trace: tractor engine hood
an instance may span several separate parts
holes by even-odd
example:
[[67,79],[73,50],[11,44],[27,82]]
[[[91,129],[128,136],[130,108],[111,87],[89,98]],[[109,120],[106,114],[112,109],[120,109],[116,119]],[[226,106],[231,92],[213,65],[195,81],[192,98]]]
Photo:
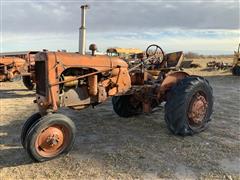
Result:
[[128,68],[128,64],[125,61],[121,59],[116,57],[112,57],[104,55],[90,56],[92,55],[82,55],[75,53],[54,52],[41,52],[36,55],[36,61],[48,61],[48,65],[52,65],[53,68],[57,66],[60,68],[67,69],[65,68],[72,67],[87,68],[94,69],[98,71],[102,71],[117,67]]

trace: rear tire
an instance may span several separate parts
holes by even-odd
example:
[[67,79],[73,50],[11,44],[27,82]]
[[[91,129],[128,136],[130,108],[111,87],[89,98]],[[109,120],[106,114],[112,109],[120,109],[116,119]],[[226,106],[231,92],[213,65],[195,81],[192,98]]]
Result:
[[212,89],[207,80],[201,77],[195,76],[191,76],[186,78],[185,78],[176,84],[168,93],[167,97],[167,101],[165,105],[165,120],[167,124],[168,129],[174,134],[183,136],[190,135],[200,132],[206,129],[212,113],[213,103]]
[[[127,118],[138,114],[142,112],[142,104],[139,100],[139,102],[131,95],[126,95],[124,96],[116,96],[112,97],[112,100],[113,108],[116,114],[117,114],[121,117]],[[132,100],[134,100],[134,105],[132,101]]]
[[32,80],[30,76],[23,76],[22,79],[23,79],[23,83],[28,90],[33,90],[35,85]]
[[232,70],[232,74],[236,76],[240,76],[240,66],[236,65],[237,66],[234,66]]
[[27,152],[32,159],[40,162],[49,160],[54,158],[62,154],[66,153],[70,151],[72,147],[74,142],[76,129],[74,124],[72,120],[65,116],[61,114],[50,114],[41,118],[39,122],[34,125],[30,128],[28,133],[26,137],[25,144]]

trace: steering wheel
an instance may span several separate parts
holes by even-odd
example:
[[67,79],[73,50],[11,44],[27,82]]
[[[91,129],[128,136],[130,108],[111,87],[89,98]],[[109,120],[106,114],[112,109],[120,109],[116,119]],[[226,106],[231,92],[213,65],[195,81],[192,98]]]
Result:
[[152,64],[159,64],[163,61],[164,57],[164,52],[161,47],[155,44],[153,44],[149,46],[148,47],[146,50],[147,59],[148,58],[153,56],[155,57],[151,60],[148,61]]

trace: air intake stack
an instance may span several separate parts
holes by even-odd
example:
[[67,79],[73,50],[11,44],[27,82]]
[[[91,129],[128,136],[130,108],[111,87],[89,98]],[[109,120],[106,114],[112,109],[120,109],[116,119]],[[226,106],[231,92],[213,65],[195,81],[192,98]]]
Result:
[[86,9],[90,8],[89,7],[88,5],[82,5],[81,8],[81,27],[79,29],[79,52],[80,54],[85,55],[86,47],[86,21],[85,17],[86,13]]

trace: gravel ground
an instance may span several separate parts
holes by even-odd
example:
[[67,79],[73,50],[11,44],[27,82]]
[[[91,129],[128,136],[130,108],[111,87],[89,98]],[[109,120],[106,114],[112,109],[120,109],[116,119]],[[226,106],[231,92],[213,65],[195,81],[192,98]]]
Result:
[[68,154],[47,162],[39,163],[34,163],[28,156],[22,147],[20,141],[21,128],[25,120],[32,114],[37,111],[37,107],[32,102],[34,98],[34,91],[27,91],[21,82],[14,83],[6,82],[0,84],[0,103],[1,107],[0,126],[0,179],[44,179],[48,178],[53,179],[139,179],[234,179],[240,179],[240,102],[240,78],[231,76],[218,76],[214,77],[207,77],[213,87],[215,100],[214,109],[211,122],[207,130],[194,136],[184,138],[172,135],[167,129],[164,120],[164,109],[162,105],[152,114],[145,114],[135,117],[126,119],[118,117],[113,111],[110,101],[98,106],[94,109],[91,108],[80,111],[76,111],[65,109],[60,111],[68,116],[75,122],[77,129],[76,140],[72,151]]

